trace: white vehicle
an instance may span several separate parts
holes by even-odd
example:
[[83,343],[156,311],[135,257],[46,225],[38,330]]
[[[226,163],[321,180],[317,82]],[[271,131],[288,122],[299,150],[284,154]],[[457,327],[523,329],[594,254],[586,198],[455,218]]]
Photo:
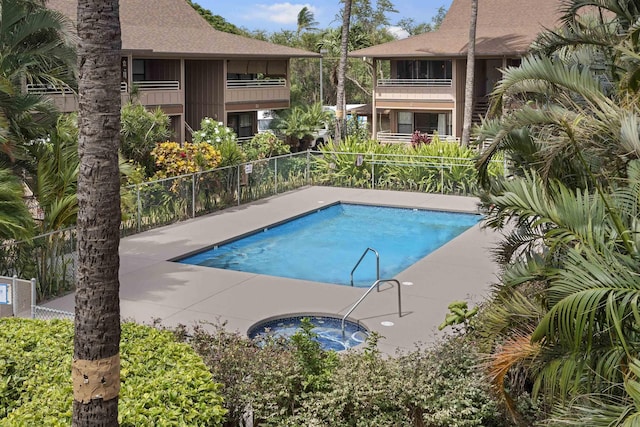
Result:
[[330,137],[330,133],[329,128],[326,122],[323,127],[317,129],[313,134],[313,140],[311,144],[311,148],[316,149],[325,144],[329,141]]

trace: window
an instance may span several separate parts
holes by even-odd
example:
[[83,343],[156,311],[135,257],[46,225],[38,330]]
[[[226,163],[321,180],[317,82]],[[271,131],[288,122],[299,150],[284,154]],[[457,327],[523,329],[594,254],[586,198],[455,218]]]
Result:
[[402,133],[409,134],[413,133],[414,129],[413,124],[413,113],[409,112],[404,112],[400,111],[402,112],[398,112],[398,133]]
[[238,114],[229,114],[228,119],[227,126],[234,130],[234,131],[239,138],[249,137],[253,136],[253,113],[240,113]]
[[404,79],[452,79],[452,62],[449,60],[406,60],[397,62],[397,78]]
[[132,75],[133,81],[142,81],[146,80],[145,67],[145,60],[143,59],[133,59]]

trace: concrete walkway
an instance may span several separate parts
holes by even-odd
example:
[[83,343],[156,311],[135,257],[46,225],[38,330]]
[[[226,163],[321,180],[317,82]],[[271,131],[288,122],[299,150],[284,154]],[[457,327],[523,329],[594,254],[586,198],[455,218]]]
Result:
[[[344,315],[367,289],[357,288],[175,263],[168,260],[316,209],[320,206],[339,201],[466,212],[477,212],[475,198],[415,193],[323,187],[309,187],[125,238],[121,242],[120,293],[122,318],[147,323],[159,318],[164,325],[191,324],[198,321],[225,322],[228,329],[245,333],[252,324],[268,317],[292,313],[326,313]],[[438,335],[437,328],[444,318],[450,301],[463,299],[479,302],[496,280],[497,267],[490,259],[490,249],[495,246],[497,235],[476,225],[395,277],[401,282],[413,282],[411,286],[402,286],[402,318],[397,315],[397,290],[386,285],[380,293],[373,292],[350,316],[385,337],[380,342],[380,350],[392,355],[397,348],[412,349],[415,343],[429,344]],[[47,303],[49,307],[73,312],[73,294]],[[383,326],[382,322],[392,322],[394,326]]]

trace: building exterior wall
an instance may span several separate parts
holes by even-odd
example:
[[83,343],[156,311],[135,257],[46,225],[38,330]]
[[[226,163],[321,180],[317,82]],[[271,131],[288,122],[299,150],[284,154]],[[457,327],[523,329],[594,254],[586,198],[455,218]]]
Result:
[[223,60],[185,60],[185,120],[188,125],[195,130],[198,129],[201,121],[205,116],[222,122],[226,122],[224,101],[225,69]]

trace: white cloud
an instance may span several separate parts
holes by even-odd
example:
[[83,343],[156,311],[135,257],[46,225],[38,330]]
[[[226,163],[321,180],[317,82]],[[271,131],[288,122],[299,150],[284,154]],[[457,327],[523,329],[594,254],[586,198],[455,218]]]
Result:
[[396,37],[396,39],[403,39],[409,37],[409,33],[405,30],[398,26],[391,26],[386,29],[392,34],[392,35]]
[[294,4],[287,2],[283,3],[268,4],[257,4],[255,10],[253,10],[250,17],[255,20],[265,20],[280,24],[297,24],[297,16],[301,9],[306,6],[309,10],[315,14],[317,12],[316,8],[308,4]]

